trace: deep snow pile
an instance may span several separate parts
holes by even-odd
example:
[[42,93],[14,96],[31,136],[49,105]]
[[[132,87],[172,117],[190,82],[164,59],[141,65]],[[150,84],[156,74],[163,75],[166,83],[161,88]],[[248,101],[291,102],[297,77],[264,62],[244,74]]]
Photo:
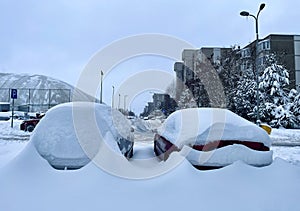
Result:
[[[145,180],[133,180],[125,179],[108,174],[91,162],[87,166],[75,171],[59,171],[52,168],[36,151],[31,142],[9,165],[0,170],[0,200],[0,210],[19,211],[23,210],[64,211],[70,210],[74,211],[91,210],[142,210],[146,211],[161,210],[253,210],[286,210],[293,211],[299,210],[300,169],[280,159],[276,159],[270,166],[260,168],[252,167],[240,162],[218,170],[208,171],[199,171],[193,168],[185,159],[176,168],[154,178]],[[179,153],[174,153],[172,157],[179,157]]]
[[28,142],[30,134],[27,132],[22,131],[19,129],[21,121],[19,120],[14,120],[13,128],[11,128],[11,120],[7,120],[9,121],[0,121],[0,168],[5,165],[21,151],[25,147]]
[[150,130],[149,126],[146,122],[145,120],[139,118],[135,118],[135,119],[130,120],[133,127],[136,132],[148,132]]
[[300,146],[300,130],[298,129],[277,129],[273,128],[271,134],[271,138],[273,141],[273,145],[292,146]]
[[162,123],[163,122],[159,119],[153,119],[145,120],[138,118],[131,120],[132,124],[133,128],[134,126],[135,131],[142,132],[156,131],[158,127],[160,127]]
[[288,147],[276,146],[272,146],[272,150],[273,152],[274,158],[278,157],[285,160],[290,163],[299,167],[300,167],[300,146],[294,147]]
[[117,143],[123,136],[126,140],[130,135],[130,131],[131,125],[123,115],[119,111],[112,109],[108,106],[102,104],[98,104],[85,102],[76,102],[74,103],[68,103],[59,105],[49,110],[35,129],[31,139],[37,150],[49,163],[60,168],[65,166],[66,167],[74,168],[84,166],[99,152],[100,148],[103,148],[105,142],[109,149],[120,156],[121,153]]

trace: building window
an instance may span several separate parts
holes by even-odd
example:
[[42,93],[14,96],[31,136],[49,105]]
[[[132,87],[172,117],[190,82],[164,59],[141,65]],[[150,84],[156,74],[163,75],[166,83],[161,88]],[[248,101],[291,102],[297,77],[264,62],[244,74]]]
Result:
[[251,53],[250,48],[244,48],[246,49],[242,49],[241,53],[241,57],[244,58],[251,57]]
[[241,67],[242,72],[244,70],[250,69],[251,67],[251,62],[249,61],[243,61]]
[[266,56],[261,56],[259,57],[257,63],[258,61],[258,65],[264,65],[266,62]]
[[270,40],[266,40],[259,42],[258,45],[258,51],[270,50]]

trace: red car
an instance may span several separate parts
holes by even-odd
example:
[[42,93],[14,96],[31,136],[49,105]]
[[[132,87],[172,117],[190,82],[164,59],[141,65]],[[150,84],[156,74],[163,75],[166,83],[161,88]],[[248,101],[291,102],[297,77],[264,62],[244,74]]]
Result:
[[167,160],[170,154],[175,151],[179,152],[184,148],[183,153],[186,152],[184,155],[191,164],[198,169],[203,170],[220,168],[231,164],[239,160],[250,165],[259,167],[268,165],[272,163],[272,152],[270,148],[272,142],[268,134],[272,131],[270,127],[262,126],[265,130],[226,109],[208,108],[195,108],[179,110],[170,115],[165,121],[162,127],[158,131],[154,139],[154,151],[157,157],[163,160]]
[[36,126],[39,123],[40,119],[46,114],[36,114],[36,118],[32,119],[24,120],[20,125],[20,130],[31,132],[33,131]]

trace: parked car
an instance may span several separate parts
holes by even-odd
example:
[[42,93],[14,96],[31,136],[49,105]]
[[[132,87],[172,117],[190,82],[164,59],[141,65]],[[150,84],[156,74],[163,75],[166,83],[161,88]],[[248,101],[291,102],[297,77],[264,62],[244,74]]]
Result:
[[10,114],[7,112],[0,112],[0,121],[6,121],[10,119]]
[[198,169],[213,169],[223,167],[239,160],[254,166],[262,166],[269,165],[272,161],[272,150],[270,152],[271,140],[268,134],[265,130],[243,118],[226,109],[206,108],[194,108],[192,109],[185,109],[177,111],[170,115],[166,120],[155,136],[154,141],[154,150],[156,155],[163,160],[166,160],[172,152],[177,151],[182,152],[188,161]]
[[58,105],[48,110],[45,116],[37,126],[31,140],[40,155],[53,167],[60,170],[67,169],[78,169],[88,164],[102,149],[106,153],[111,153],[123,159],[130,159],[133,155],[133,130],[129,121],[121,112],[106,105],[87,102],[73,102]]
[[41,114],[37,113],[35,118],[31,119],[24,120],[20,125],[20,130],[31,132],[33,131],[41,119],[46,114]]

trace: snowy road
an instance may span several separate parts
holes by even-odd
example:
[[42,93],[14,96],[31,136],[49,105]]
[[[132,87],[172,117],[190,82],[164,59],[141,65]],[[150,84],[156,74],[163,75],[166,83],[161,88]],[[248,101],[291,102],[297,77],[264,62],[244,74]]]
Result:
[[271,138],[273,141],[273,146],[300,146],[300,130],[298,129],[272,129]]

